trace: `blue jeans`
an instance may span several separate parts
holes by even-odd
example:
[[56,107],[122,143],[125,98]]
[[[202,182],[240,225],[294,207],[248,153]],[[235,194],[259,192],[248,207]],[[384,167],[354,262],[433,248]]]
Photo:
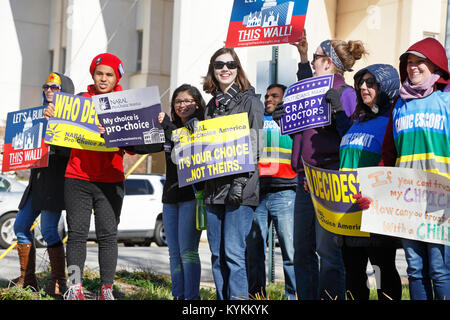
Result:
[[283,258],[283,266],[285,281],[285,294],[287,299],[292,300],[296,300],[296,294],[294,265],[293,261],[294,257],[293,227],[295,192],[294,190],[285,190],[274,193],[267,193],[262,196],[260,204],[255,210],[252,227],[250,234],[247,239],[247,252],[249,291],[252,295],[259,293],[265,294],[265,285],[266,281],[265,262],[266,244],[268,232],[268,221],[269,215],[274,224],[277,234]]
[[14,225],[14,230],[19,244],[24,244],[33,242],[33,235],[30,229],[37,217],[41,214],[41,233],[48,247],[54,245],[62,241],[58,232],[58,224],[61,216],[61,212],[54,212],[45,210],[39,211],[40,210],[32,211],[32,197],[30,192],[25,205],[17,214]]
[[185,300],[200,299],[199,291],[201,271],[201,267],[198,249],[201,233],[196,227],[196,199],[191,201],[181,202],[174,204],[163,204],[163,222],[169,250],[170,268],[172,283],[172,294],[175,299],[187,299]]
[[218,300],[248,299],[248,286],[246,270],[246,240],[251,228],[253,217],[253,207],[242,205],[238,207],[222,204],[218,205],[206,205],[207,221],[207,235],[211,253],[212,271],[216,287]]
[[297,294],[299,300],[312,300],[323,299],[328,300],[331,298],[341,300],[345,300],[345,269],[343,261],[341,249],[342,237],[332,233],[322,228],[316,218],[310,194],[305,191],[302,184],[297,184],[294,212],[294,266],[296,282]]
[[405,255],[408,265],[407,270],[409,285],[410,296],[411,300],[433,300],[433,290],[435,299],[440,300],[450,300],[450,246],[441,245],[406,239],[402,239],[402,244],[405,251]]

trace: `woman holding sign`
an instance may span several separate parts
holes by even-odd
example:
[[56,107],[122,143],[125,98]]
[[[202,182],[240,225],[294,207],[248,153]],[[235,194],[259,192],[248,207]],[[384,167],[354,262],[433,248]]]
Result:
[[[340,149],[340,170],[355,170],[361,167],[376,166],[381,158],[381,149],[390,113],[391,106],[399,91],[400,81],[397,71],[391,65],[375,64],[362,69],[355,74],[354,79],[358,103],[352,116],[353,124],[342,139]],[[394,238],[370,233],[369,237],[344,236],[342,250],[346,274],[346,286],[348,298],[352,300],[369,300],[370,291],[367,285],[367,264],[369,260],[375,271],[377,283],[378,300],[400,300],[402,291],[400,277],[396,268],[395,260],[398,241]]]
[[[82,288],[82,281],[86,252],[86,244],[92,212],[94,211],[96,235],[99,245],[99,258],[101,289],[100,300],[114,300],[112,285],[114,280],[118,252],[117,241],[117,231],[124,193],[124,178],[123,159],[125,151],[121,149],[110,152],[93,151],[72,148],[65,175],[64,198],[66,205],[68,229],[67,260],[70,287],[63,297],[68,300],[84,300],[84,294]],[[95,95],[119,91],[123,90],[119,82],[124,72],[121,60],[115,55],[108,53],[103,53],[96,56],[91,62],[90,71],[94,84],[88,86],[88,91],[80,95],[90,98]],[[51,104],[44,113],[47,118],[52,117],[55,111]]]
[[[294,212],[294,267],[296,279],[297,294],[299,299],[313,300],[320,299],[331,299],[345,300],[345,272],[340,245],[342,241],[341,237],[326,230],[317,221],[311,197],[307,190],[302,159],[309,164],[321,168],[335,170],[339,168],[339,147],[341,139],[350,126],[350,118],[356,108],[356,94],[352,87],[346,84],[343,76],[346,71],[351,71],[356,61],[362,58],[366,51],[361,41],[324,40],[317,48],[310,65],[307,57],[308,45],[305,31],[299,42],[294,44],[297,48],[301,58],[297,75],[298,81],[313,76],[333,75],[333,86],[325,95],[325,99],[330,105],[333,119],[331,125],[308,129],[292,134],[293,144],[291,164],[293,168],[298,174],[298,182]],[[273,113],[274,120],[281,119],[284,114],[284,108],[281,104]],[[317,254],[320,258],[320,265],[318,259]]]
[[[70,149],[58,146],[50,146],[48,167],[32,169],[28,185],[19,204],[19,211],[14,224],[14,229],[18,243],[17,247],[19,257],[21,274],[17,284],[25,287],[29,285],[38,290],[35,274],[35,248],[33,242],[33,235],[30,229],[35,219],[40,214],[42,234],[47,246],[51,269],[51,278],[46,288],[46,292],[50,294],[62,295],[66,291],[65,259],[64,246],[58,232],[58,226],[61,215],[61,211],[65,209],[64,198],[64,174],[70,153]],[[43,86],[43,104],[47,105],[52,102],[55,93],[62,92],[73,94],[74,86],[70,78],[62,74],[53,72],[49,74]]]
[[177,168],[171,157],[171,152],[174,146],[172,139],[172,131],[185,126],[190,124],[192,119],[203,120],[205,107],[205,103],[198,89],[188,84],[184,84],[177,88],[172,95],[171,104],[171,121],[165,113],[161,112],[157,118],[164,130],[167,143],[164,146],[166,162],[166,180],[164,186],[162,199],[163,205],[163,221],[169,249],[171,279],[172,283],[172,294],[175,300],[187,300],[200,299],[199,291],[201,270],[198,248],[201,234],[201,230],[196,229],[196,192],[203,191],[204,183],[179,187],[178,180]]
[[203,88],[205,92],[213,95],[206,108],[205,119],[224,117],[232,114],[247,113],[251,133],[251,143],[254,159],[254,171],[241,174],[235,174],[214,178],[205,182],[205,199],[207,215],[207,234],[212,256],[212,269],[217,291],[217,298],[221,300],[240,299],[248,298],[248,287],[246,269],[246,238],[251,228],[254,210],[259,204],[259,182],[258,165],[259,151],[257,145],[257,134],[263,127],[263,115],[264,107],[247,78],[237,55],[233,49],[221,48],[214,53],[210,60],[207,74],[204,80]]
[[[399,69],[402,86],[400,90],[400,96],[393,108],[383,143],[381,165],[408,168],[414,168],[437,173],[449,178],[450,174],[449,166],[450,148],[449,134],[450,100],[450,76],[445,48],[436,40],[432,38],[426,38],[412,45],[405,53],[401,55]],[[450,300],[450,246],[407,239],[401,239],[408,265],[407,269],[411,299],[418,300],[430,300],[434,298],[441,300]],[[410,121],[404,119],[415,119]]]

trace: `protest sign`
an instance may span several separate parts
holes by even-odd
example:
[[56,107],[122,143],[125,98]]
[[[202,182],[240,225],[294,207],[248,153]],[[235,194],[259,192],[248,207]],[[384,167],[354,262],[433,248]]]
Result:
[[285,114],[281,120],[281,135],[290,134],[312,128],[329,125],[331,122],[331,115],[330,108],[325,99],[325,93],[333,86],[333,75],[322,76],[305,79],[290,86],[286,91],[283,100]]
[[174,149],[172,152],[172,159],[176,162],[178,171],[178,181],[180,187],[215,178],[245,172],[254,171],[256,162],[253,156],[248,119],[247,113],[241,113],[207,120],[198,122],[195,130],[192,134],[184,127],[173,131],[172,136],[174,143]]
[[425,171],[406,168],[382,167],[369,167],[357,169],[361,188],[362,195],[369,197],[372,201],[370,208],[364,211],[362,217],[361,229],[365,231],[426,242],[450,245],[450,180],[444,176]]
[[105,143],[106,147],[117,147],[131,145],[138,145],[160,143],[165,143],[164,132],[157,119],[158,115],[161,111],[161,105],[158,87],[154,86],[151,87],[128,90],[93,96],[92,99],[99,119],[106,131],[104,135]]
[[44,117],[45,106],[36,107],[8,113],[7,115],[2,166],[2,172],[15,171],[48,166],[48,154],[49,146],[44,143],[44,134],[47,120]]
[[117,148],[107,148],[104,143],[104,139],[101,137],[97,127],[98,119],[91,98],[63,93],[56,93],[53,99],[53,103],[55,107],[55,112],[53,117],[49,119],[47,126],[45,137],[45,142],[49,144],[57,145],[71,148],[82,149],[97,151],[117,151]]
[[356,171],[340,171],[328,170],[314,167],[304,162],[303,163],[308,184],[317,219],[322,227],[331,232],[342,235],[365,237],[369,236],[369,233],[361,231],[361,210],[351,195],[359,193],[359,185]]
[[296,42],[302,36],[309,0],[297,0],[293,1],[285,0],[268,0],[264,1],[258,0],[235,0],[233,5],[227,37],[225,46],[229,48],[268,45],[276,45],[284,43]]

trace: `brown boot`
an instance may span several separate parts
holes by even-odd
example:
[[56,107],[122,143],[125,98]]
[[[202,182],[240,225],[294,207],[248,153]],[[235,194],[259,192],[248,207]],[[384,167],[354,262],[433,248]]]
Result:
[[51,269],[51,278],[45,290],[48,294],[53,295],[63,295],[67,290],[65,270],[65,254],[64,247],[62,244],[61,246],[47,249],[49,257]]
[[33,243],[29,243],[25,244],[18,244],[17,247],[20,263],[20,276],[17,282],[16,281],[16,285],[24,288],[28,286],[32,287],[33,289],[37,291],[39,290],[35,273],[36,249]]

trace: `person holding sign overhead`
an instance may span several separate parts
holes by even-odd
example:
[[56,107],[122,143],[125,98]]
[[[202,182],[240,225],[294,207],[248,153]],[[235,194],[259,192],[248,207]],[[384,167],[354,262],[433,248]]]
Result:
[[[51,269],[51,278],[46,288],[46,292],[53,295],[61,295],[66,291],[65,259],[64,246],[58,232],[58,226],[61,215],[61,211],[65,209],[64,198],[64,176],[71,149],[57,146],[50,146],[49,153],[49,161],[47,167],[31,169],[30,178],[19,205],[19,210],[14,225],[14,231],[16,235],[21,274],[16,284],[23,287],[30,286],[38,290],[35,272],[35,247],[33,241],[33,235],[30,229],[37,216],[41,214],[41,231],[47,246]],[[60,73],[52,72],[48,76],[43,86],[43,106],[51,103],[56,92],[74,93],[74,85],[70,78]]]
[[[450,146],[449,136],[450,74],[448,68],[448,58],[444,47],[435,38],[426,38],[414,44],[404,53],[400,57],[399,71],[402,84],[400,95],[393,108],[383,143],[380,165],[419,169],[436,173],[450,178],[449,168]],[[450,246],[407,239],[401,239],[408,265],[407,271],[408,275],[410,296],[412,300],[432,300],[434,292],[434,298],[440,300],[450,300]]]
[[164,130],[166,141],[164,147],[166,162],[166,180],[164,186],[162,199],[163,205],[163,221],[169,249],[170,267],[172,286],[172,294],[175,300],[189,300],[200,299],[199,291],[201,270],[198,248],[201,234],[201,230],[196,230],[196,192],[203,190],[205,184],[201,182],[179,188],[176,164],[172,161],[171,152],[174,146],[172,139],[172,131],[185,126],[192,130],[191,124],[197,120],[201,121],[204,117],[205,103],[199,90],[195,87],[188,84],[183,84],[174,91],[171,101],[171,122],[168,115],[163,112],[158,115],[158,120]]
[[[366,51],[361,41],[324,40],[317,48],[310,66],[307,56],[308,44],[305,30],[298,43],[293,43],[297,48],[301,58],[297,75],[298,81],[313,76],[334,75],[332,88],[326,92],[325,99],[330,104],[333,115],[332,125],[308,129],[291,135],[293,139],[293,145],[291,163],[293,168],[298,174],[298,183],[294,211],[294,266],[298,299],[314,300],[319,299],[332,299],[345,300],[345,274],[340,245],[342,241],[341,237],[322,228],[316,218],[312,201],[307,189],[302,159],[309,164],[319,168],[335,170],[339,168],[339,147],[341,139],[350,126],[350,117],[355,109],[356,103],[356,95],[354,90],[346,84],[343,75],[345,71],[350,71],[356,60],[361,59]],[[282,118],[284,114],[284,109],[281,103],[272,114],[275,121]],[[320,259],[320,271],[318,259],[317,255]],[[313,75],[311,66],[315,70]]]
[[251,145],[254,157],[254,171],[215,178],[206,181],[204,193],[207,216],[207,235],[211,252],[212,270],[217,292],[217,299],[224,300],[248,298],[248,289],[246,269],[246,238],[250,231],[255,207],[259,205],[259,185],[258,162],[260,152],[257,145],[257,134],[263,127],[263,115],[264,107],[247,78],[237,55],[233,49],[227,48],[221,48],[212,55],[204,81],[203,88],[205,92],[214,96],[206,106],[205,119],[211,119],[241,113],[246,113],[251,131]]
[[[357,96],[357,106],[352,116],[353,124],[342,139],[340,147],[340,170],[355,170],[362,167],[377,166],[381,156],[381,147],[389,118],[391,106],[399,91],[400,81],[398,73],[392,65],[380,64],[374,64],[359,70],[354,76],[355,88]],[[342,248],[345,270],[347,295],[349,300],[369,300],[370,291],[367,285],[368,278],[366,273],[368,260],[374,268],[377,284],[378,300],[400,300],[402,292],[401,280],[395,265],[396,252],[399,242],[396,238],[374,234],[367,237],[345,236]]]
[[[99,245],[99,255],[100,277],[102,283],[100,300],[114,300],[112,288],[117,261],[117,231],[124,193],[124,182],[123,158],[125,151],[121,149],[111,152],[104,152],[79,149],[72,149],[65,175],[65,189],[64,196],[66,207],[68,228],[67,259],[70,287],[63,297],[68,300],[83,300],[82,280],[84,265],[86,257],[86,244],[92,211],[94,210],[97,238]],[[80,94],[84,97],[91,97],[95,95],[124,90],[119,82],[124,73],[122,62],[117,56],[109,53],[102,53],[93,58],[90,67],[90,72],[95,83],[87,87],[88,91]],[[47,118],[54,116],[55,108],[51,103],[44,113]]]

